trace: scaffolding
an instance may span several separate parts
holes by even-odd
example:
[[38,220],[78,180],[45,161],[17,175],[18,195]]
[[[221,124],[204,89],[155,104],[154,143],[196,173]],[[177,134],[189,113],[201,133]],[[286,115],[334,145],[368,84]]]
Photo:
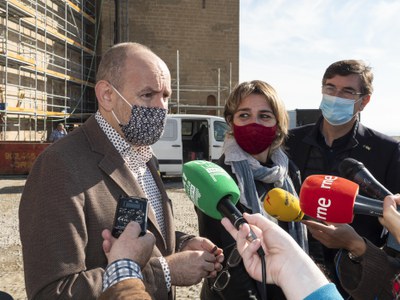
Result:
[[[171,84],[173,92],[177,97],[171,101],[169,106],[170,112],[177,113],[196,113],[209,114],[219,116],[221,116],[224,108],[225,102],[221,103],[221,92],[228,92],[228,96],[231,92],[232,86],[232,63],[229,64],[229,82],[228,86],[221,85],[221,72],[220,68],[217,68],[217,76],[218,80],[217,85],[213,86],[197,85],[182,85],[180,82],[180,61],[179,50],[177,50],[176,55],[176,79],[173,79]],[[186,93],[196,93],[200,95],[206,95],[215,94],[217,95],[212,103],[187,104],[188,100],[181,96]]]
[[96,109],[94,90],[96,59],[95,53],[97,32],[96,21],[96,0],[1,0],[0,5],[0,141],[46,141],[48,132],[54,128],[53,122],[66,122],[70,118],[83,121],[89,113],[93,113]]

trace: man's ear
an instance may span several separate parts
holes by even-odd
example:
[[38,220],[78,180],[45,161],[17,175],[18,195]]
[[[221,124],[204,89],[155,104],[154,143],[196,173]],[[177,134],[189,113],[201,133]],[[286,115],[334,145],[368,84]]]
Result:
[[96,83],[95,90],[96,97],[100,106],[106,111],[112,111],[114,104],[112,95],[114,91],[113,90],[110,83],[104,80],[101,80]]
[[369,95],[365,95],[367,96],[364,96],[361,102],[360,109],[361,112],[366,106],[369,102],[370,101],[370,97],[372,96]]

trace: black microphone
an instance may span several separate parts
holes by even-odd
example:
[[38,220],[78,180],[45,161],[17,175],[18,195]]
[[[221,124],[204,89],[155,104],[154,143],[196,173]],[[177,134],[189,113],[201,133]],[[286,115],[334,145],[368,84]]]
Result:
[[346,158],[340,163],[339,168],[339,172],[341,176],[354,182],[358,184],[361,190],[369,196],[373,198],[383,200],[387,195],[394,195],[388,190],[378,181],[374,177],[364,165],[363,163],[356,160],[352,158]]
[[[374,198],[382,200],[389,195],[394,195],[377,180],[375,178],[364,165],[363,163],[356,160],[352,158],[346,158],[340,163],[339,168],[339,173],[344,177],[358,184],[361,190],[368,195]],[[387,238],[387,246],[400,252],[400,245],[390,232]],[[382,235],[387,233],[387,229],[383,229]]]
[[[185,191],[189,198],[197,208],[207,215],[215,219],[219,220],[223,217],[227,217],[238,231],[244,223],[247,223],[242,214],[235,205],[239,201],[240,195],[240,191],[235,182],[225,170],[219,166],[211,162],[202,160],[194,160],[183,165],[183,172],[182,179]],[[250,242],[257,238],[254,232],[251,229],[247,239]],[[260,256],[266,255],[261,246],[257,251]]]

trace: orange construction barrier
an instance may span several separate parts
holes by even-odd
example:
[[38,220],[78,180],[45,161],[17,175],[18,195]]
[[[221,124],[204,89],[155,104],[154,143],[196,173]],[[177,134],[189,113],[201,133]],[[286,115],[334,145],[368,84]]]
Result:
[[8,142],[0,141],[0,175],[15,175],[28,174],[34,162],[37,157],[45,148],[52,143],[28,142]]

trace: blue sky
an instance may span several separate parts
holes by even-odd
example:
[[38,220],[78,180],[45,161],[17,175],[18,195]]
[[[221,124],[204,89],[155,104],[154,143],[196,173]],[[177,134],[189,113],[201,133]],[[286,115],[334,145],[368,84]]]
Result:
[[288,110],[299,108],[318,108],[321,100],[321,79],[326,68],[333,62],[344,59],[361,59],[371,66],[374,74],[374,91],[370,102],[361,114],[361,120],[367,126],[389,135],[400,135],[400,96],[400,1],[393,0],[240,0],[240,64],[239,81],[261,79],[271,84],[283,99]]

